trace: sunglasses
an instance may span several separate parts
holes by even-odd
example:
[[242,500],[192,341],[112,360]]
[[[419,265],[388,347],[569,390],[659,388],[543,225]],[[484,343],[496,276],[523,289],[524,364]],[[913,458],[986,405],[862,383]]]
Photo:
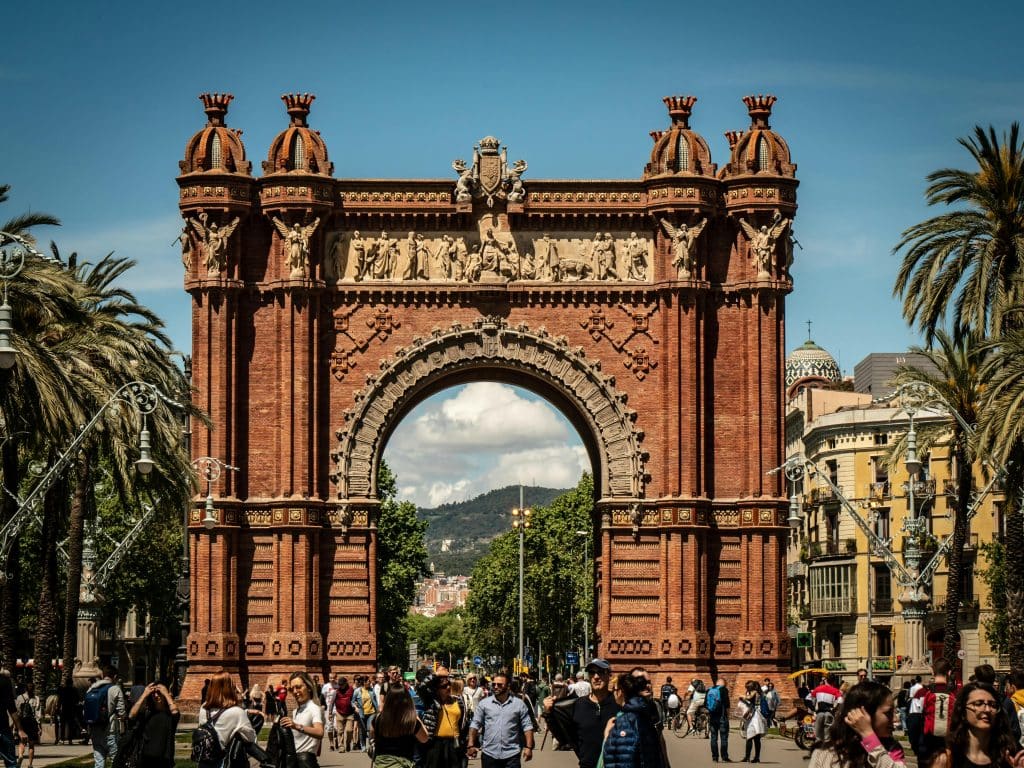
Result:
[[289,686],[289,690],[293,692],[302,692],[306,690],[306,685],[298,685],[296,686]]

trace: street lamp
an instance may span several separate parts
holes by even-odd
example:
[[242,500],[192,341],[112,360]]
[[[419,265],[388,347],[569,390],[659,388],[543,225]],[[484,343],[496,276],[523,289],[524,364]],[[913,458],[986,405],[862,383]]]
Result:
[[789,514],[787,521],[790,527],[795,530],[800,528],[802,523],[802,506],[800,498],[797,492],[797,483],[802,479],[804,472],[803,466],[792,464],[788,462],[784,467],[785,476],[790,483],[791,493],[789,507]]
[[192,460],[192,465],[207,482],[207,493],[205,503],[205,514],[202,520],[202,525],[208,530],[213,529],[219,522],[215,508],[212,493],[212,484],[221,477],[223,469],[228,469],[232,471],[238,471],[238,467],[230,465],[219,459],[205,456]]
[[[583,615],[584,647],[582,657],[582,665],[585,666],[589,660],[589,619],[590,613],[588,609]],[[585,547],[585,564],[589,565],[591,563],[590,548],[590,536],[588,532],[583,530],[576,530],[575,533],[578,538],[583,538]],[[593,575],[591,567],[590,576],[586,576],[583,584],[584,594],[589,596],[589,587],[590,579]]]
[[532,510],[524,507],[523,494],[523,486],[520,486],[520,498],[519,507],[512,510],[512,529],[518,531],[519,539],[519,590],[518,613],[518,662],[522,663],[524,651],[524,550],[525,529],[530,527],[531,522]]
[[19,274],[24,266],[26,252],[37,253],[26,239],[18,235],[0,230],[0,279],[3,283],[3,299],[0,305],[0,369],[6,370],[12,368],[16,361],[17,352],[11,343],[13,310],[8,301],[8,282]]
[[[178,582],[177,596],[181,603],[182,614],[180,643],[175,657],[176,681],[174,695],[178,696],[183,688],[188,665],[187,644],[190,631],[190,584],[189,521],[193,497],[189,494],[184,504],[181,573]],[[185,380],[185,394],[186,405],[182,414],[182,428],[183,446],[186,457],[191,458],[191,415],[188,405],[191,401],[192,377],[192,357],[177,351],[171,354],[181,356],[183,365],[183,373]]]

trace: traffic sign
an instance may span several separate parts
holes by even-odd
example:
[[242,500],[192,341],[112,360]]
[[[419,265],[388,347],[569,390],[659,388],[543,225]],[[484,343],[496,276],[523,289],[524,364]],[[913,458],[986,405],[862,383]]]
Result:
[[579,665],[579,654],[576,652],[566,652],[566,663],[571,666]]
[[482,665],[483,661],[482,657],[478,655],[473,657],[473,661],[474,665],[478,667]]

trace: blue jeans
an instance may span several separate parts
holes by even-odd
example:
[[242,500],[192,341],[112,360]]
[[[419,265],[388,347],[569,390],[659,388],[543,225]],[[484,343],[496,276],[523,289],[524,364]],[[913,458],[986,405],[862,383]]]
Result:
[[710,743],[712,759],[717,761],[721,757],[722,760],[729,760],[728,750],[729,722],[728,718],[723,716],[719,719],[709,719],[709,729]]
[[98,728],[94,727],[90,729],[90,733],[93,749],[94,768],[104,768],[106,759],[109,758],[112,765],[117,753],[118,747],[118,737],[113,728],[108,728],[102,726]]

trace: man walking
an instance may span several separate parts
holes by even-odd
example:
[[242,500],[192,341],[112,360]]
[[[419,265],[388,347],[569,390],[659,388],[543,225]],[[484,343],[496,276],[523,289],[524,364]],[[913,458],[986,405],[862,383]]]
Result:
[[709,714],[709,733],[712,762],[731,762],[728,753],[729,721],[729,712],[730,708],[729,693],[725,679],[719,676],[715,685],[708,690],[705,697],[705,706]]
[[495,675],[492,682],[493,694],[479,702],[473,715],[468,737],[467,756],[474,759],[481,752],[482,768],[519,768],[521,761],[527,762],[532,759],[534,740],[532,719],[524,701],[510,695],[507,674],[500,673]]
[[92,745],[95,768],[104,768],[106,758],[110,757],[111,765],[116,758],[121,727],[126,715],[126,706],[124,693],[118,684],[116,671],[110,666],[103,668],[103,677],[91,685],[85,695],[84,713]]
[[583,697],[568,698],[556,706],[554,698],[550,697],[544,701],[545,711],[551,713],[554,718],[548,722],[557,724],[556,739],[560,735],[565,735],[565,742],[572,746],[577,756],[580,768],[595,768],[601,755],[606,724],[619,712],[619,707],[609,689],[611,674],[610,664],[605,659],[595,658],[587,664],[586,671],[590,676],[590,693]]

